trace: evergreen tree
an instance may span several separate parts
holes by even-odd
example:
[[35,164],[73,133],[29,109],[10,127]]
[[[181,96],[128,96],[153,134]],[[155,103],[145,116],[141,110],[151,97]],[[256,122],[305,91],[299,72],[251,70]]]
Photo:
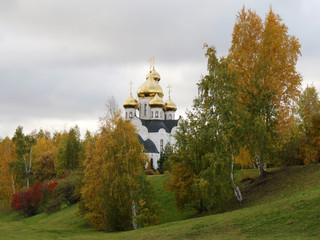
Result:
[[168,142],[165,147],[163,152],[160,153],[160,157],[157,163],[158,163],[158,169],[157,169],[162,175],[165,171],[169,171],[171,170],[170,165],[168,161],[169,158],[173,151],[172,147],[169,142]]

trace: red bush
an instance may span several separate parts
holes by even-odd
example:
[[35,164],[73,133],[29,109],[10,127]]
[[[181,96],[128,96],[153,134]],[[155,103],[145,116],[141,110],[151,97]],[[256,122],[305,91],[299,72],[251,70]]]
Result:
[[56,181],[52,182],[47,185],[47,189],[49,194],[52,195],[53,191],[56,187],[58,183],[59,182]]
[[23,215],[28,216],[32,216],[38,213],[40,207],[43,201],[45,193],[48,192],[51,194],[56,185],[57,184],[53,184],[45,185],[39,181],[38,183],[31,187],[26,191],[22,191],[17,193],[13,195],[13,197],[11,205],[14,211],[20,211]]

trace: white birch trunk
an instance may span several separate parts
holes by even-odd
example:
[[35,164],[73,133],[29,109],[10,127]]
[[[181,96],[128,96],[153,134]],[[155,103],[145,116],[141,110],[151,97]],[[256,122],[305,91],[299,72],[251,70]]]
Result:
[[27,164],[25,157],[24,155],[25,168],[26,178],[27,188],[29,188],[29,176],[31,172],[32,162],[32,144],[30,150],[30,155],[29,164]]
[[[136,211],[135,202],[133,198],[132,199],[132,209],[133,223],[133,229],[136,230],[137,228],[136,215]],[[130,193],[131,195],[132,198],[132,192]]]
[[259,160],[258,152],[256,149],[255,153],[256,163],[259,170],[260,177],[263,178],[265,174],[263,173],[265,172],[263,163],[262,163],[261,159]]
[[234,155],[232,147],[230,146],[231,153],[232,157],[231,166],[230,174],[232,182],[232,186],[234,191],[235,196],[239,202],[242,202],[243,200],[240,188],[235,184],[234,179],[233,171],[234,165]]

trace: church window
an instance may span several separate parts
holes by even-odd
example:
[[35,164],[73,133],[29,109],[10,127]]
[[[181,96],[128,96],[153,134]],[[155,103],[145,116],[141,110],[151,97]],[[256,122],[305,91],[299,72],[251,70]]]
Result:
[[160,111],[160,118],[162,118],[162,111]]
[[155,114],[155,118],[158,118],[158,111],[156,111]]
[[164,152],[163,151],[163,139],[161,139],[160,142],[160,153]]
[[154,115],[153,111],[152,110],[152,119]]
[[147,116],[147,104],[145,104],[144,107],[144,116]]
[[133,116],[131,111],[129,114],[130,119],[131,118],[133,117]]
[[172,116],[173,115],[169,114],[168,119],[171,120],[172,120]]
[[126,111],[126,118],[128,118],[128,113]]

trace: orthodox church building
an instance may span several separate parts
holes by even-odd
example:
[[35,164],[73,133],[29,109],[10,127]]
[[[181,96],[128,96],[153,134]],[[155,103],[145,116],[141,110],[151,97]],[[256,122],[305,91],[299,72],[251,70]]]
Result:
[[131,89],[129,98],[124,102],[123,106],[125,109],[125,118],[131,121],[137,129],[138,136],[140,141],[144,146],[147,154],[150,160],[153,159],[153,168],[157,168],[157,162],[166,145],[170,143],[171,145],[175,144],[175,140],[174,135],[178,127],[179,119],[175,119],[175,113],[177,109],[176,104],[170,99],[170,86],[168,86],[169,92],[167,100],[164,102],[163,98],[164,96],[164,92],[159,84],[160,80],[160,76],[158,72],[156,72],[153,65],[152,65],[149,72],[146,76],[146,79],[142,85],[138,88],[137,93],[138,101],[132,95],[132,87]]

